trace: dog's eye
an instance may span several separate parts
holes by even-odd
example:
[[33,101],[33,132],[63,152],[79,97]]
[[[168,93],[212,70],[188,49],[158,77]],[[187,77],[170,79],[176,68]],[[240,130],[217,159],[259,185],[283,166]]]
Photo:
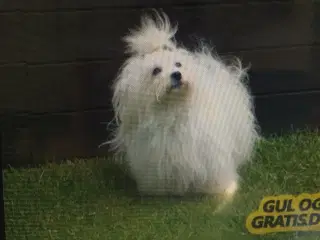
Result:
[[160,67],[157,67],[153,69],[152,75],[155,76],[159,74],[162,70]]
[[166,45],[164,45],[163,47],[163,51],[164,50],[172,51],[172,48],[171,48]]
[[179,68],[180,67],[182,66],[180,62],[176,62],[175,65],[175,66]]

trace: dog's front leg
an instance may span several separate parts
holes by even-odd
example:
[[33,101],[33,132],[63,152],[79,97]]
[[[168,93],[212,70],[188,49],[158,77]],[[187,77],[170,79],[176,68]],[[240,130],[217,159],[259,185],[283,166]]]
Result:
[[225,164],[216,169],[212,175],[206,182],[203,187],[204,192],[211,195],[218,194],[223,194],[227,196],[228,197],[232,197],[236,192],[238,188],[238,174],[233,164]]

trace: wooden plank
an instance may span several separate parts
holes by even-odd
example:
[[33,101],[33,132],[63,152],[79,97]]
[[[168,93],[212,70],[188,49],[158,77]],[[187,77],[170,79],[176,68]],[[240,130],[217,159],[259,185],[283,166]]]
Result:
[[200,1],[192,0],[163,0],[159,1],[155,0],[132,0],[114,1],[94,0],[90,1],[82,0],[77,1],[77,0],[62,1],[56,0],[49,0],[45,1],[37,0],[31,0],[27,2],[19,0],[11,1],[12,2],[6,1],[1,7],[2,10],[12,11],[16,10],[31,11],[54,11],[64,9],[62,10],[95,9],[101,8],[120,7],[156,7],[170,5],[193,4],[201,4],[220,3],[224,2],[231,3],[235,3],[240,2],[235,0],[198,0]]
[[1,51],[0,56],[0,64],[21,61],[23,58],[22,52],[23,50],[23,44],[24,44],[22,40],[24,36],[23,27],[22,17],[22,13],[0,13],[0,35],[1,33],[0,42],[0,47]]
[[23,87],[29,84],[26,83],[26,69],[24,64],[17,64],[11,65],[0,66],[0,115],[7,110],[17,110],[13,105],[17,100],[19,103],[23,103],[25,94],[33,94],[31,93],[26,93],[25,90],[28,91],[29,89]]
[[314,12],[313,22],[312,24],[314,31],[315,38],[315,42],[316,44],[320,44],[320,1],[316,0],[314,0],[314,8],[313,6]]
[[105,62],[74,63],[62,64],[53,64],[37,66],[27,66],[22,64],[9,66],[4,66],[0,67],[0,114],[2,109],[9,109],[16,112],[49,112],[66,111],[83,110],[93,108],[105,107],[110,104],[111,92],[111,81],[115,76],[117,69],[120,65],[120,61],[109,61]]
[[258,95],[270,93],[292,92],[309,90],[314,89],[320,89],[320,74],[318,70],[318,64],[320,61],[320,47],[298,47],[296,48],[272,49],[266,49],[236,53],[237,57],[238,55],[243,60],[244,64],[251,64],[251,68],[249,72],[250,82],[250,86],[254,94]]
[[[41,113],[48,112],[71,111],[77,111],[89,109],[108,107],[110,104],[111,94],[111,83],[116,75],[121,63],[121,59],[117,59],[110,61],[106,61],[53,64],[29,65],[21,64],[0,66],[0,115],[4,108],[17,112],[36,112]],[[258,50],[236,53],[231,54],[239,56],[243,59],[244,65],[251,64],[250,79],[250,86],[254,94],[258,95],[272,93],[303,91],[313,89],[320,89],[320,74],[317,68],[320,61],[320,48],[314,47],[299,47],[294,48]]]
[[[99,8],[122,7],[161,7],[170,5],[191,5],[214,4],[234,4],[256,2],[271,2],[267,0],[250,1],[246,0],[180,0],[128,0],[116,1],[94,0],[89,1],[83,0],[71,0],[67,1],[49,0],[44,1],[40,0],[29,0],[28,2],[20,0],[16,0],[14,1],[4,1],[0,7],[0,11],[14,11],[18,10],[27,11],[51,11],[63,9],[73,10],[74,9],[95,9]],[[277,2],[291,2],[291,0],[277,0]]]
[[[267,4],[229,5],[214,5],[190,7],[171,7],[163,8],[172,20],[179,23],[180,29],[177,38],[187,46],[194,44],[192,36],[204,38],[214,44],[219,52],[225,52],[237,50],[267,47],[276,47],[292,45],[307,45],[314,42],[313,30],[311,24],[313,16],[312,6],[308,5],[276,4]],[[122,9],[62,12],[30,13],[24,14],[24,61],[32,63],[68,61],[92,59],[102,59],[123,56],[124,46],[120,39],[128,32],[128,29],[133,27],[139,23],[141,14],[146,10]]]
[[279,95],[268,95],[256,97],[255,101],[256,107],[256,112],[262,131],[265,135],[277,133],[278,134],[289,132],[293,129],[299,129],[307,127],[314,128],[320,127],[320,91],[311,91],[307,93],[277,94]]
[[[3,165],[19,166],[28,164],[43,163],[46,161],[58,161],[67,158],[100,156],[109,155],[108,148],[96,148],[100,143],[108,139],[111,130],[107,131],[105,126],[100,122],[106,122],[111,120],[113,115],[112,111],[104,110],[98,111],[78,112],[67,114],[56,114],[32,116],[28,115],[7,117],[5,124],[2,124],[4,146],[3,147],[4,160]],[[279,133],[285,133],[289,131],[293,128],[314,127],[320,127],[320,91],[301,94],[275,95],[261,96],[256,98],[256,112],[264,135]]]
[[7,116],[6,121],[2,124],[2,128],[4,145],[3,147],[4,165],[9,164],[13,166],[49,162],[62,160],[69,157],[87,157],[102,156],[108,154],[108,148],[98,148],[98,146],[108,138],[108,134],[105,122],[111,121],[113,115],[107,110],[82,112],[63,114],[55,114],[36,116],[25,115],[23,116],[12,115]]
[[[12,1],[8,0],[3,0],[5,1],[1,1],[0,6],[0,12],[2,12],[15,11],[20,10],[20,11],[25,9],[26,2],[23,0],[16,0]],[[54,1],[56,0],[52,0]]]
[[[15,65],[11,67],[8,66],[0,67],[0,76],[2,80],[0,83],[0,109],[10,109],[17,112],[49,112],[64,111],[83,110],[91,108],[104,107],[108,106],[111,94],[110,84],[117,67],[119,67],[120,63],[115,67],[116,60],[109,62],[72,63],[65,64],[33,66]],[[26,73],[23,75],[24,68]]]

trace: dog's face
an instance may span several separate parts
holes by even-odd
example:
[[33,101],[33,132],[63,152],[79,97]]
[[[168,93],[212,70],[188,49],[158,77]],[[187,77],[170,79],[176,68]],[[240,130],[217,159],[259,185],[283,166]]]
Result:
[[131,59],[125,70],[130,77],[128,77],[128,84],[132,87],[133,93],[138,98],[142,97],[144,99],[141,102],[149,103],[153,102],[158,103],[163,103],[168,100],[172,101],[173,100],[181,101],[186,95],[188,91],[190,83],[190,71],[192,68],[192,61],[186,50],[177,50],[165,49],[163,50],[159,50],[152,53],[139,56]]
[[167,16],[164,14],[160,15],[156,14],[155,19],[147,17],[142,18],[141,26],[135,29],[132,29],[128,35],[123,38],[126,44],[126,50],[130,55],[129,59],[126,61],[116,79],[114,90],[113,102],[114,108],[118,115],[125,114],[126,111],[137,110],[145,109],[155,104],[161,104],[168,107],[168,103],[178,106],[174,103],[182,102],[187,99],[192,88],[191,80],[197,79],[194,75],[195,69],[194,55],[182,48],[178,48],[174,37],[178,27],[172,27]]

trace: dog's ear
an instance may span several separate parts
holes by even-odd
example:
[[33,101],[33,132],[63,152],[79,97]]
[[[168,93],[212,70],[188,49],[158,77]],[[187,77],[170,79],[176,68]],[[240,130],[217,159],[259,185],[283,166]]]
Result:
[[140,27],[131,30],[129,35],[125,36],[124,40],[127,45],[126,53],[143,55],[144,54],[150,53],[160,48],[175,48],[174,36],[177,31],[177,25],[174,27],[172,27],[168,17],[165,13],[161,12],[161,13],[155,11],[155,15],[153,18],[149,16],[142,16],[141,23]]

